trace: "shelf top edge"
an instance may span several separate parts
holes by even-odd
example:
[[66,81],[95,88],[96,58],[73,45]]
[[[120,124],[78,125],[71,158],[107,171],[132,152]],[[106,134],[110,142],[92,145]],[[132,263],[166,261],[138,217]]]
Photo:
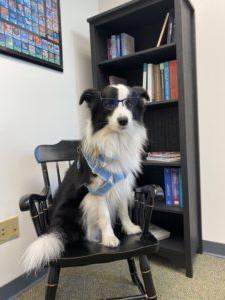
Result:
[[[128,13],[127,9],[141,9],[154,4],[165,1],[166,0],[141,0],[143,1],[137,0],[132,0],[108,10],[96,15],[89,18],[87,20],[88,23],[96,23],[96,25],[99,25],[108,21],[108,20],[103,20],[106,19],[109,17],[117,17],[117,13],[119,17],[120,16],[124,14],[128,14],[129,12]],[[109,20],[110,22],[111,20],[111,19]]]

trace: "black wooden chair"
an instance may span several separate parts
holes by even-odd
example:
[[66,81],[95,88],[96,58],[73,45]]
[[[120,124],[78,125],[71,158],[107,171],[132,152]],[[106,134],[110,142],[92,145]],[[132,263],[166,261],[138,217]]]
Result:
[[[152,277],[148,258],[158,250],[158,241],[149,231],[149,225],[153,208],[154,200],[160,190],[158,186],[152,185],[135,188],[135,204],[131,213],[133,221],[141,226],[143,232],[140,234],[129,236],[124,235],[119,229],[116,233],[121,242],[117,248],[108,248],[98,243],[83,241],[76,242],[67,246],[63,257],[51,263],[49,267],[49,273],[47,282],[45,299],[55,299],[56,292],[61,268],[76,266],[82,266],[91,264],[104,263],[125,259],[127,260],[132,281],[136,284],[141,294],[139,295],[121,298],[116,299],[157,299]],[[23,196],[20,200],[20,207],[21,211],[30,211],[31,216],[38,236],[44,234],[48,228],[49,218],[49,212],[53,199],[51,191],[47,163],[51,162],[55,162],[58,181],[59,185],[61,181],[59,161],[68,161],[68,168],[76,157],[76,149],[80,142],[78,141],[62,141],[54,145],[40,145],[35,150],[35,158],[41,165],[44,181],[44,188],[41,194],[31,194]],[[139,279],[136,268],[134,257],[138,257],[144,284]]]

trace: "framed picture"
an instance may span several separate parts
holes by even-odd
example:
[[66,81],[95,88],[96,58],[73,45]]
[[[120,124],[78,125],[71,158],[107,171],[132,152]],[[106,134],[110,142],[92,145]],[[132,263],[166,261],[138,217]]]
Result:
[[10,55],[24,60],[51,68],[56,70],[63,71],[62,39],[61,34],[61,28],[60,5],[59,0],[0,0],[0,53]]

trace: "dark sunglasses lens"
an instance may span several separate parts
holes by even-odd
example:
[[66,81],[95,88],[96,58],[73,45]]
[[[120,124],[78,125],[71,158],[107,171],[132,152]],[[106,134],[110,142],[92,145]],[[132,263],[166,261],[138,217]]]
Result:
[[127,98],[126,102],[125,103],[128,108],[132,108],[133,107],[137,104],[138,100],[138,98],[137,97],[133,97],[131,98]]
[[113,110],[117,105],[117,100],[115,99],[105,99],[101,100],[103,101],[103,107],[108,110]]

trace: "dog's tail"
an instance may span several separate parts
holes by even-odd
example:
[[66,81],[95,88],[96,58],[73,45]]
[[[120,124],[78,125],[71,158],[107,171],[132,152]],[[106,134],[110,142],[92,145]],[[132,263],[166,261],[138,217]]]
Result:
[[23,261],[25,269],[26,272],[29,273],[34,270],[36,271],[40,269],[42,267],[46,265],[51,261],[60,258],[65,248],[63,239],[62,234],[56,231],[49,233],[41,236],[28,247],[23,256]]

